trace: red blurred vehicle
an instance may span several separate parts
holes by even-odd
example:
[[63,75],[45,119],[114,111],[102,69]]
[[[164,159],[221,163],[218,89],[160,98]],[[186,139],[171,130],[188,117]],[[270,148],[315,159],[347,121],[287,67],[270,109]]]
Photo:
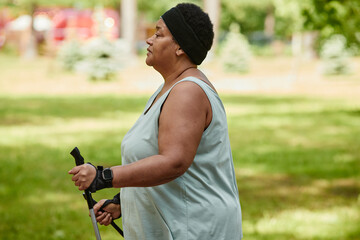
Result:
[[52,19],[53,23],[53,37],[52,37],[55,42],[61,42],[69,38],[73,39],[74,38],[80,40],[86,40],[92,37],[97,36],[103,35],[109,39],[115,39],[119,37],[119,24],[120,20],[119,13],[112,9],[105,9],[93,11],[94,10],[80,10],[74,9],[68,8],[70,9],[62,9],[56,12]]

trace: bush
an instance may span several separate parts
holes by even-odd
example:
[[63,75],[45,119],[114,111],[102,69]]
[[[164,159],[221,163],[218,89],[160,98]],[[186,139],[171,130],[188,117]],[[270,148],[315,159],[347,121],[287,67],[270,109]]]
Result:
[[334,35],[325,42],[320,52],[320,56],[323,61],[323,73],[328,75],[347,74],[351,72],[350,63],[350,58],[352,55],[351,51],[346,47],[346,38],[341,35]]
[[222,63],[226,71],[244,73],[249,71],[250,66],[250,62],[252,55],[249,43],[245,36],[240,33],[239,25],[233,24],[230,27],[230,31],[225,38],[220,52]]
[[82,72],[86,73],[91,80],[110,80],[114,78],[118,70],[125,64],[128,48],[126,44],[120,40],[112,42],[104,38],[95,38],[81,46],[76,42],[69,42],[62,47],[59,52],[59,59],[63,64],[64,68],[68,70]]
[[60,49],[57,56],[62,65],[63,68],[68,71],[74,71],[75,69],[76,64],[81,61],[84,57],[82,51],[80,43],[75,41],[71,41],[64,43],[64,44]]

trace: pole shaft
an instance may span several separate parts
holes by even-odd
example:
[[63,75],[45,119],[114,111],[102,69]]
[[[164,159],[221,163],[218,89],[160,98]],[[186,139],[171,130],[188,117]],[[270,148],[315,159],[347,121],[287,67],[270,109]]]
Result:
[[92,223],[96,237],[97,240],[101,240],[101,238],[100,233],[98,228],[96,219],[95,214],[93,209],[90,209],[90,214],[92,222]]

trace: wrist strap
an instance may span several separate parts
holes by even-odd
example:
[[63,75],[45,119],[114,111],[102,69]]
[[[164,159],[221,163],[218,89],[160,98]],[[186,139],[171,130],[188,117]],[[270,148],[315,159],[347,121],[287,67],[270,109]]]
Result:
[[94,193],[98,190],[100,190],[106,188],[111,188],[112,186],[112,182],[108,181],[105,181],[103,178],[103,173],[102,175],[103,170],[103,166],[98,166],[97,168],[89,162],[86,164],[89,164],[95,168],[96,170],[96,175],[93,181],[87,190],[91,191],[90,192]]
[[[100,210],[102,211],[106,211],[102,208],[104,208],[111,203],[118,205],[120,205],[121,207],[120,200],[120,191],[119,193],[115,195],[113,199],[107,199],[101,207]],[[120,219],[121,215],[121,213],[119,217]]]

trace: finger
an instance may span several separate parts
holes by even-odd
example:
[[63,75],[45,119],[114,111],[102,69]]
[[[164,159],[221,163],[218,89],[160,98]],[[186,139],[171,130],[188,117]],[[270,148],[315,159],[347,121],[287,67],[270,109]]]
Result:
[[93,207],[93,209],[96,216],[98,213],[99,210],[99,214],[100,213],[98,205],[98,203],[96,203]]
[[[99,216],[103,214],[103,212],[101,211],[97,211],[99,212],[95,213],[96,218]],[[89,216],[92,216],[90,214],[89,212]]]
[[83,190],[87,189],[86,185],[83,180],[79,179],[76,181],[75,180],[75,185],[79,187],[79,190]]
[[79,178],[78,174],[74,174],[72,177],[72,181],[77,181]]
[[97,211],[96,213],[94,212],[96,217],[97,217],[104,213],[103,211]]
[[74,182],[75,186],[80,186],[80,184],[81,186],[80,181],[79,182],[78,180]]
[[100,223],[101,225],[105,225],[106,226],[110,224],[112,219],[111,215],[109,212],[108,215],[107,213],[105,217]]
[[81,191],[88,189],[86,188],[85,188],[83,184],[80,183],[78,189]]
[[[96,216],[98,216],[104,212],[99,211],[96,213],[94,212]],[[90,218],[91,216],[90,211],[89,213]]]
[[110,223],[111,225],[112,219],[111,215],[109,221],[104,223],[103,225],[106,226],[108,226]]
[[100,223],[105,217],[105,213],[102,213],[102,214],[97,217],[96,216],[96,221]]
[[77,166],[68,171],[69,174],[77,174],[75,173],[79,172],[79,167]]
[[96,216],[96,221],[100,223],[101,225],[101,223],[105,217],[106,217],[108,213],[104,212],[101,214],[97,217]]

